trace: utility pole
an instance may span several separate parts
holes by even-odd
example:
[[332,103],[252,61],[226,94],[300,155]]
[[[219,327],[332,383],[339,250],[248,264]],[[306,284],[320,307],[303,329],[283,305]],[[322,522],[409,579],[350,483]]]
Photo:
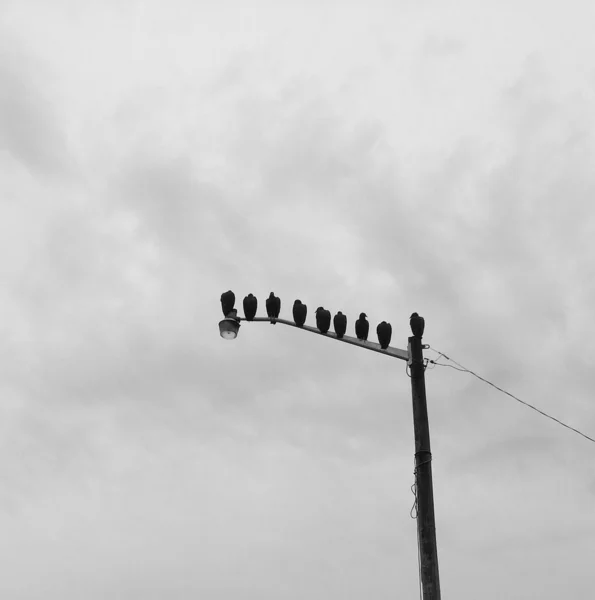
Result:
[[411,315],[410,322],[412,331],[415,335],[408,338],[409,344],[408,351],[345,335],[339,336],[330,330],[323,334],[321,330],[304,324],[298,326],[296,322],[283,319],[277,316],[255,317],[255,311],[251,319],[239,317],[234,309],[235,296],[231,290],[221,295],[222,310],[225,318],[219,322],[220,336],[231,341],[237,337],[241,321],[269,322],[287,325],[322,336],[406,361],[410,365],[415,443],[415,475],[418,541],[420,562],[420,576],[423,593],[423,600],[441,600],[440,592],[433,493],[430,439],[425,384],[425,369],[421,337],[424,329],[424,321],[416,312]]
[[415,467],[417,510],[417,526],[420,560],[421,581],[423,593],[423,600],[441,600],[440,590],[435,521],[433,492],[430,438],[425,385],[425,367],[423,357],[423,349],[421,338],[415,337],[409,337],[410,363],[415,443]]

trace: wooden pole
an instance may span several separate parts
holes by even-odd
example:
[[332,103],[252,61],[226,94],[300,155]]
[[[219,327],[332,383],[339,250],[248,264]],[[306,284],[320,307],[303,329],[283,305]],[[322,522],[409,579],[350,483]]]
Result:
[[412,393],[415,446],[415,468],[417,503],[417,524],[421,570],[421,579],[423,594],[423,600],[440,600],[440,590],[434,508],[430,438],[425,385],[425,380],[422,343],[420,338],[409,337],[409,346],[411,361],[410,365]]

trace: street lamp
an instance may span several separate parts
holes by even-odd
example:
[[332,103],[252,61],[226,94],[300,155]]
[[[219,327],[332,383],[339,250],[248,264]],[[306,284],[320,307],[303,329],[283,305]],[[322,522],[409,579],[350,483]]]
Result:
[[236,297],[229,291],[222,295],[222,306],[225,318],[219,322],[220,336],[225,339],[235,339],[238,334],[241,321],[279,323],[359,347],[406,361],[410,367],[415,445],[415,463],[417,524],[420,564],[420,575],[424,600],[440,600],[440,591],[435,522],[429,426],[425,385],[425,367],[422,349],[429,347],[422,344],[422,338],[425,322],[416,312],[412,314],[410,321],[413,336],[409,337],[407,350],[391,347],[384,341],[387,323],[383,322],[383,326],[379,326],[378,335],[382,344],[344,335],[342,327],[338,332],[326,331],[278,318],[279,310],[272,314],[267,307],[268,317],[254,317],[251,312],[248,319],[237,316],[237,311],[232,307]]
[[231,340],[236,338],[239,332],[240,324],[239,319],[235,310],[233,310],[222,320],[219,322],[219,326],[220,334],[222,338]]

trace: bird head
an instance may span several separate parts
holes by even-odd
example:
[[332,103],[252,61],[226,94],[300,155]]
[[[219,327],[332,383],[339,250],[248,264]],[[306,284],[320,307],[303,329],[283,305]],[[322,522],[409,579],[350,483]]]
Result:
[[302,303],[301,300],[297,299],[294,302],[294,306],[299,305],[303,304]]
[[360,312],[360,319],[365,319],[367,317],[366,313],[362,312],[361,314]]
[[315,312],[317,313],[324,310],[325,309],[321,306],[317,308]]
[[419,316],[417,312],[416,312],[412,313],[412,314],[410,318],[417,318]]

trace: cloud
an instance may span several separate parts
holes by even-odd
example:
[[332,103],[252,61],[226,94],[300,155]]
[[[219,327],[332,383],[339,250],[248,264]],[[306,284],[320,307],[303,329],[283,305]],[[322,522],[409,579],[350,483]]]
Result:
[[[0,149],[35,174],[46,175],[71,169],[73,162],[69,152],[64,132],[60,130],[57,119],[57,115],[53,105],[55,101],[48,92],[47,75],[42,64],[23,51],[17,43],[9,36],[4,38],[0,50],[0,86],[2,90],[0,97]],[[44,78],[46,85],[42,85]]]
[[[322,590],[327,598],[416,594],[415,523],[408,516],[413,500],[411,397],[404,364],[285,327],[246,322],[233,344],[218,338],[219,296],[223,290],[257,294],[261,307],[271,289],[281,297],[284,317],[297,296],[307,303],[310,317],[319,304],[348,314],[350,327],[359,311],[393,324],[395,346],[406,347],[409,314],[416,309],[427,318],[426,342],[520,397],[588,431],[595,430],[591,407],[590,332],[592,233],[592,129],[589,96],[535,39],[515,39],[496,56],[489,48],[502,45],[478,25],[476,30],[441,12],[444,33],[410,6],[399,19],[361,18],[357,9],[322,12],[333,20],[336,39],[323,21],[301,20],[255,39],[260,12],[229,15],[229,31],[245,30],[240,44],[216,36],[227,29],[221,12],[184,21],[151,5],[138,13],[112,7],[79,14],[74,28],[59,11],[24,60],[4,59],[7,115],[2,179],[2,274],[2,432],[0,517],[5,533],[0,552],[9,568],[4,586],[14,597],[187,597],[199,595],[296,598]],[[494,598],[531,588],[547,599],[570,580],[584,596],[586,564],[592,485],[584,479],[584,441],[465,373],[438,366],[426,370],[443,588],[471,598],[481,581],[501,571],[509,574],[485,593]],[[88,37],[86,60],[66,51]],[[395,44],[382,61],[373,59],[387,37]],[[568,562],[563,555],[573,543],[585,550]]]

